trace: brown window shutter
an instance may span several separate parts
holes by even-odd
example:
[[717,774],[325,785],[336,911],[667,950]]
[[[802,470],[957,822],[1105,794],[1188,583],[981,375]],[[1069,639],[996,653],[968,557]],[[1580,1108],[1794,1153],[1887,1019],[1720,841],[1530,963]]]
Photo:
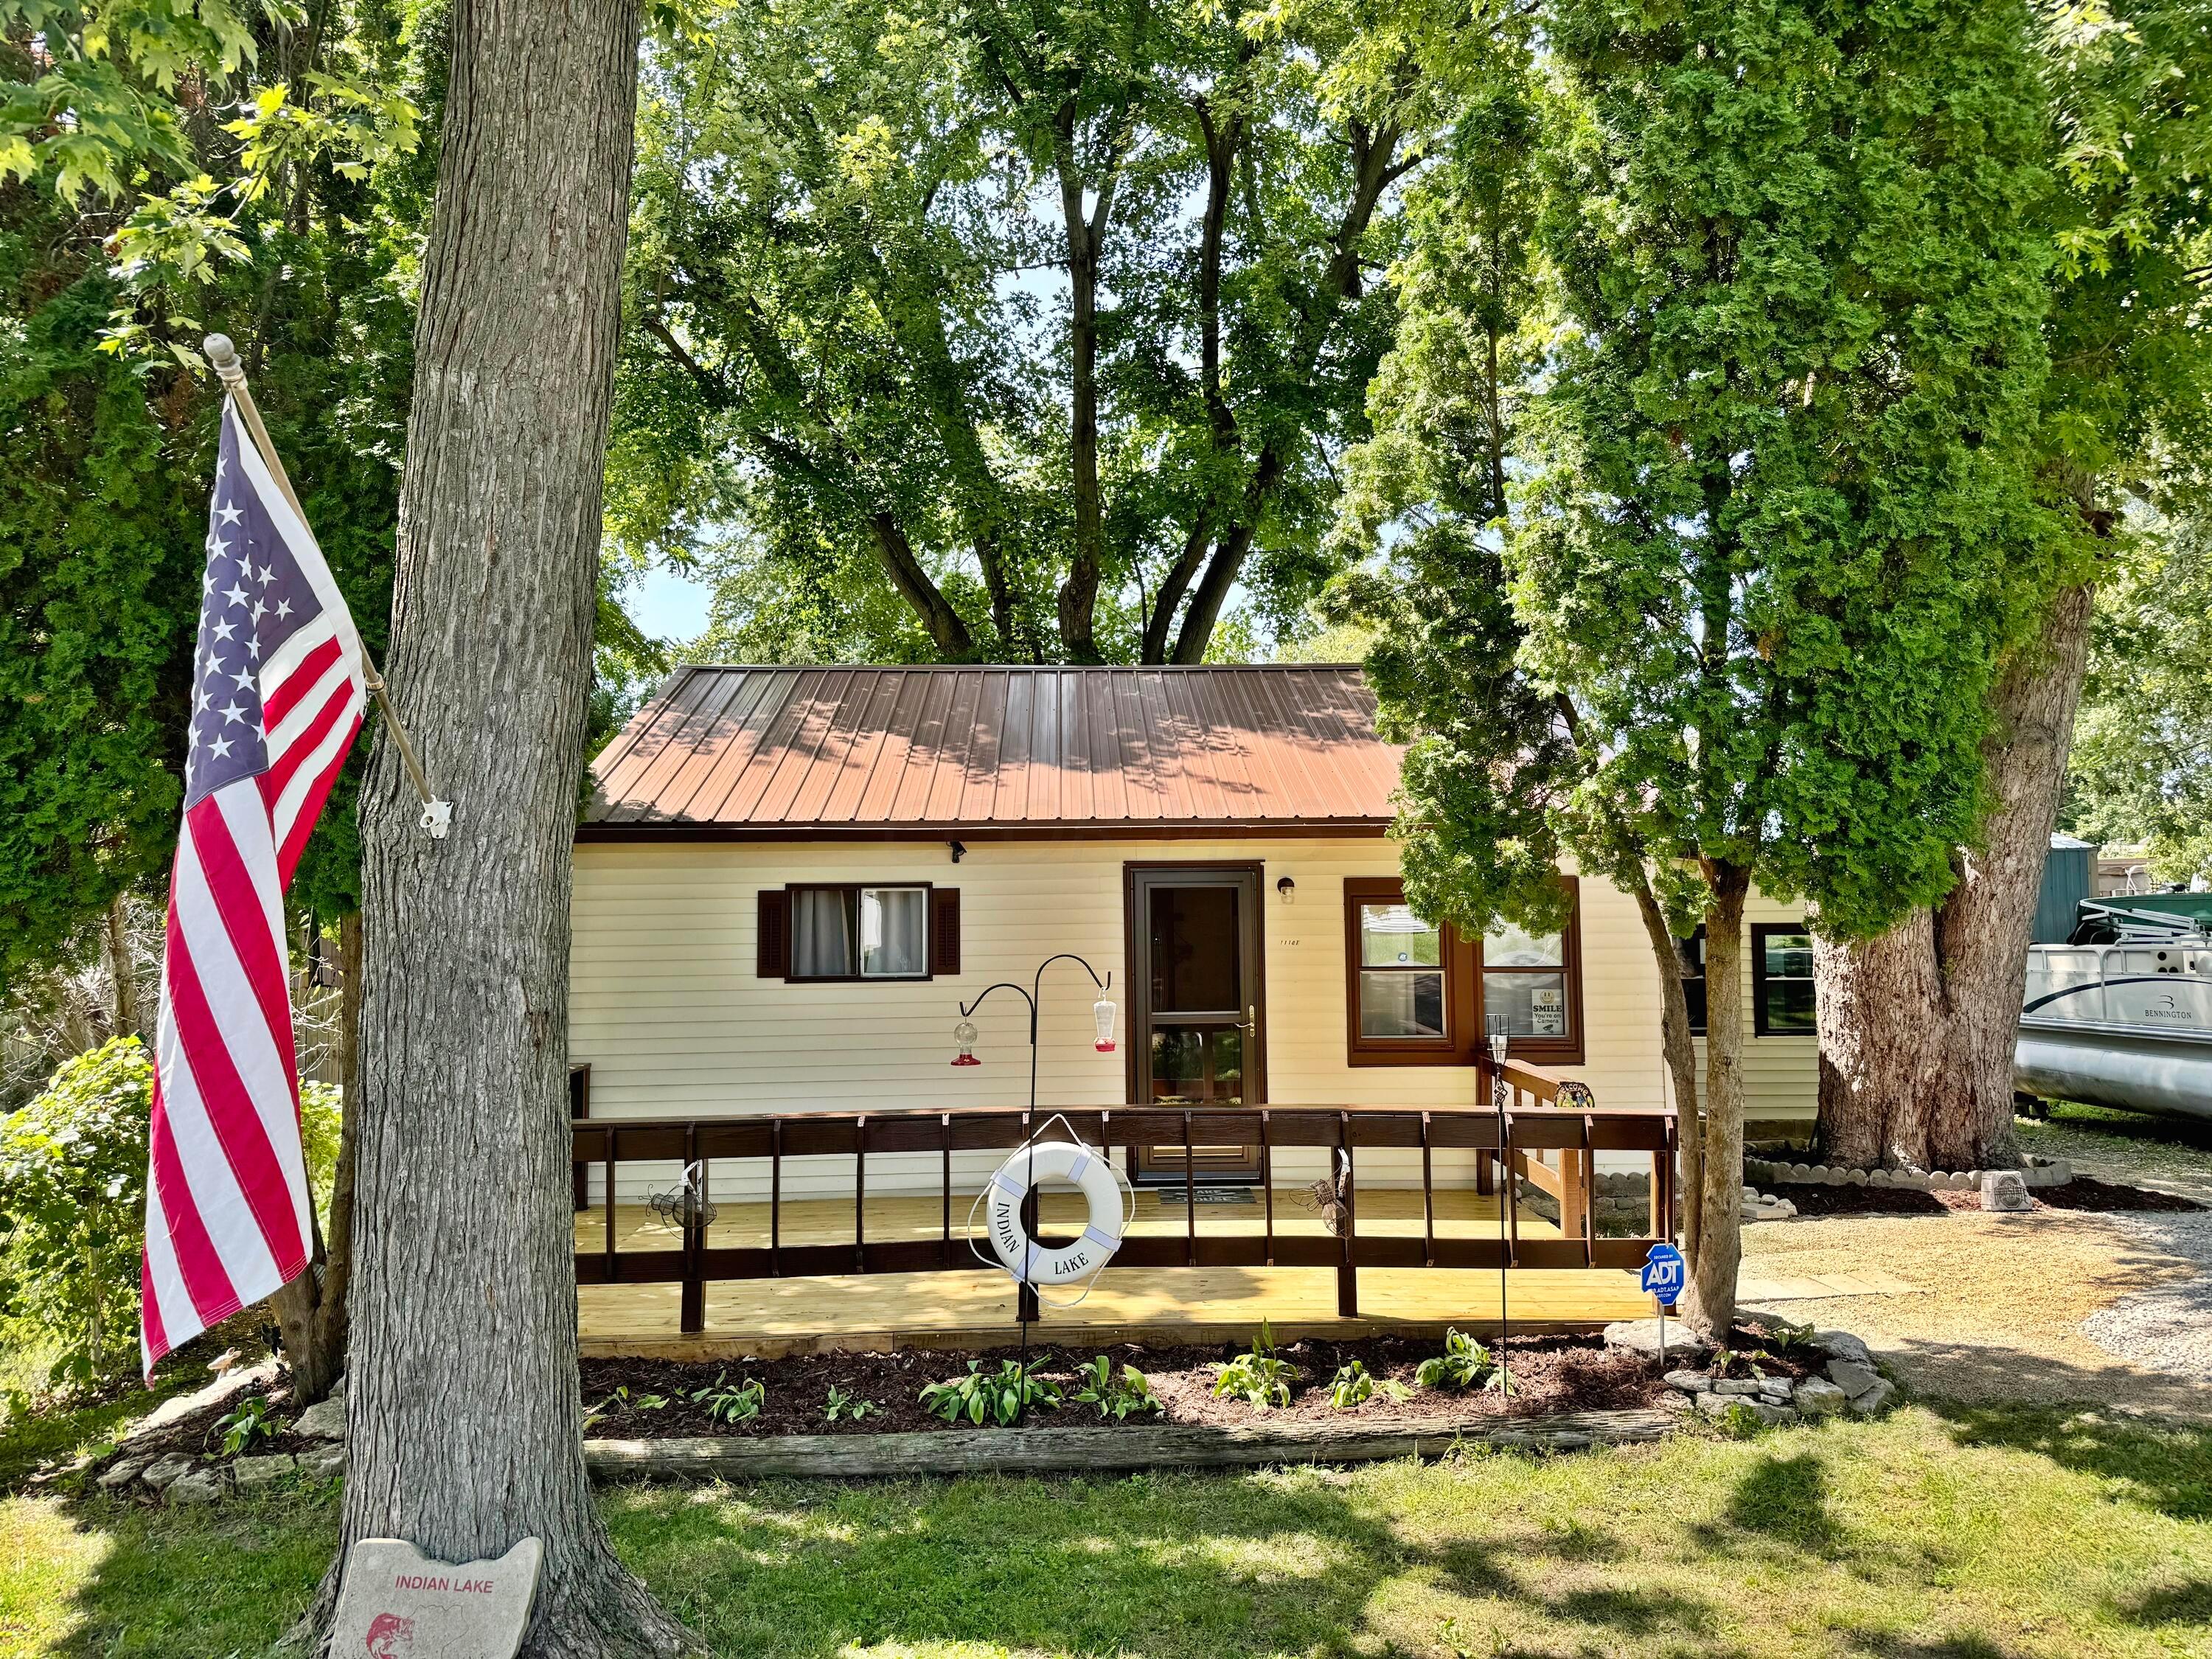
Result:
[[790,902],[787,889],[763,889],[758,893],[757,976],[787,980],[790,972]]
[[960,890],[954,888],[938,887],[932,890],[929,933],[929,970],[932,975],[959,975],[962,969]]

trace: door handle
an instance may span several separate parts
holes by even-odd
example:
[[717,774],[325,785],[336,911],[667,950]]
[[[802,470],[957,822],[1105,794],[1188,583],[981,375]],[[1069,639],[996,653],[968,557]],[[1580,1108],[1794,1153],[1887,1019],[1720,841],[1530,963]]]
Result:
[[1256,1038],[1256,1006],[1248,1006],[1246,1020],[1236,1023],[1237,1027]]

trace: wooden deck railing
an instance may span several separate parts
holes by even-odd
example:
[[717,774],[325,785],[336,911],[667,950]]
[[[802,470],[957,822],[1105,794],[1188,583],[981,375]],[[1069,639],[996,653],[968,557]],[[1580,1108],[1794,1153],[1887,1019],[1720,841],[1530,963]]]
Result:
[[[956,1152],[1010,1152],[1055,1117],[1093,1146],[1183,1146],[1185,1231],[1181,1237],[1148,1233],[1122,1239],[1113,1267],[1313,1267],[1336,1270],[1340,1315],[1357,1317],[1358,1268],[1634,1268],[1672,1226],[1677,1127],[1674,1109],[1562,1106],[1552,1081],[1509,1066],[1500,1090],[1488,1064],[1480,1067],[1484,1096],[1507,1104],[1425,1109],[1370,1106],[1273,1106],[1228,1110],[1156,1107],[922,1109],[799,1113],[738,1119],[653,1119],[577,1121],[572,1139],[580,1191],[589,1165],[605,1165],[604,1247],[575,1255],[580,1285],[680,1283],[682,1331],[702,1331],[708,1281],[976,1269],[965,1231],[956,1232],[952,1158]],[[767,1163],[769,1240],[763,1246],[712,1246],[697,1214],[686,1221],[681,1249],[618,1249],[614,1166],[627,1164],[763,1159]],[[1522,1238],[1518,1201],[1505,1201],[1502,1238],[1438,1235],[1432,1154],[1444,1149],[1477,1153],[1477,1191],[1493,1192],[1501,1166],[1559,1200],[1560,1237]],[[940,1231],[935,1239],[873,1240],[866,1236],[869,1155],[930,1153],[939,1155]],[[783,1164],[787,1158],[830,1155],[853,1158],[853,1238],[849,1243],[783,1243]],[[1257,1152],[1263,1207],[1261,1230],[1244,1234],[1199,1233],[1191,1148],[1234,1146]],[[1358,1153],[1386,1147],[1420,1152],[1423,1227],[1420,1237],[1358,1232]],[[1276,1231],[1273,1158],[1279,1149],[1327,1150],[1340,1174],[1342,1212],[1335,1237]],[[1642,1152],[1650,1156],[1650,1237],[1599,1237],[1595,1226],[1595,1162],[1599,1152]],[[1032,1293],[1024,1288],[1026,1316],[1035,1317]],[[1038,1230],[1032,1194],[1029,1228]]]

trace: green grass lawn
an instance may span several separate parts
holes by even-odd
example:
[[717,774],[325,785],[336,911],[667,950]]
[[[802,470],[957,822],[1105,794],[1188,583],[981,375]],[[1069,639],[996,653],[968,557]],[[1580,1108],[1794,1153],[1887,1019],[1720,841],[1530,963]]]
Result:
[[[1795,1428],[1741,1442],[1689,1432],[1659,1445],[1552,1456],[1486,1454],[1432,1465],[1108,1478],[629,1488],[606,1492],[603,1506],[622,1554],[721,1655],[819,1659],[1026,1652],[1222,1659],[1277,1654],[1952,1656],[2212,1653],[2212,1433],[2051,1410],[1915,1406],[1883,1422]],[[0,1655],[212,1656],[257,1652],[282,1632],[314,1587],[335,1534],[328,1488],[179,1512],[44,1497],[0,1498]]]

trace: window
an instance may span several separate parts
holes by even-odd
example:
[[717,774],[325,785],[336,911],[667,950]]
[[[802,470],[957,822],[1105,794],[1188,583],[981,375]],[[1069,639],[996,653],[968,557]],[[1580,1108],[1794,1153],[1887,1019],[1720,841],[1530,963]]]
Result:
[[1358,1015],[1362,1036],[1372,1038],[1443,1038],[1449,1035],[1445,1006],[1444,943],[1441,927],[1419,920],[1403,902],[1362,902],[1358,907]]
[[1813,954],[1809,934],[1798,924],[1757,924],[1752,929],[1754,1030],[1759,1036],[1813,1035],[1815,1031]]
[[927,979],[936,974],[958,974],[958,891],[923,884],[877,885],[799,885],[760,891],[759,950],[761,975],[798,981],[853,981]]
[[1473,948],[1449,927],[1433,925],[1415,915],[1404,901],[1401,885],[1395,878],[1348,878],[1345,884],[1346,926],[1346,990],[1349,1064],[1356,1065],[1464,1065],[1472,1060],[1478,1024],[1474,1003],[1476,978]]
[[1552,1061],[1579,1062],[1583,1056],[1577,910],[1563,933],[1535,936],[1509,924],[1502,924],[1484,937],[1480,945],[1481,1035],[1486,1038],[1499,1022],[1510,1040],[1509,1054],[1539,1063]]
[[1705,964],[1706,935],[1705,926],[1699,924],[1690,937],[1674,940],[1677,957],[1678,969],[1687,1008],[1690,1030],[1692,1036],[1705,1036],[1707,1013]]
[[1376,878],[1346,881],[1348,1063],[1361,1065],[1466,1065],[1486,1049],[1487,1017],[1504,1018],[1512,1055],[1540,1063],[1582,1060],[1578,925],[1572,921],[1564,933],[1539,937],[1504,926],[1480,941],[1463,939],[1452,927],[1426,921],[1407,905],[1398,880]]

